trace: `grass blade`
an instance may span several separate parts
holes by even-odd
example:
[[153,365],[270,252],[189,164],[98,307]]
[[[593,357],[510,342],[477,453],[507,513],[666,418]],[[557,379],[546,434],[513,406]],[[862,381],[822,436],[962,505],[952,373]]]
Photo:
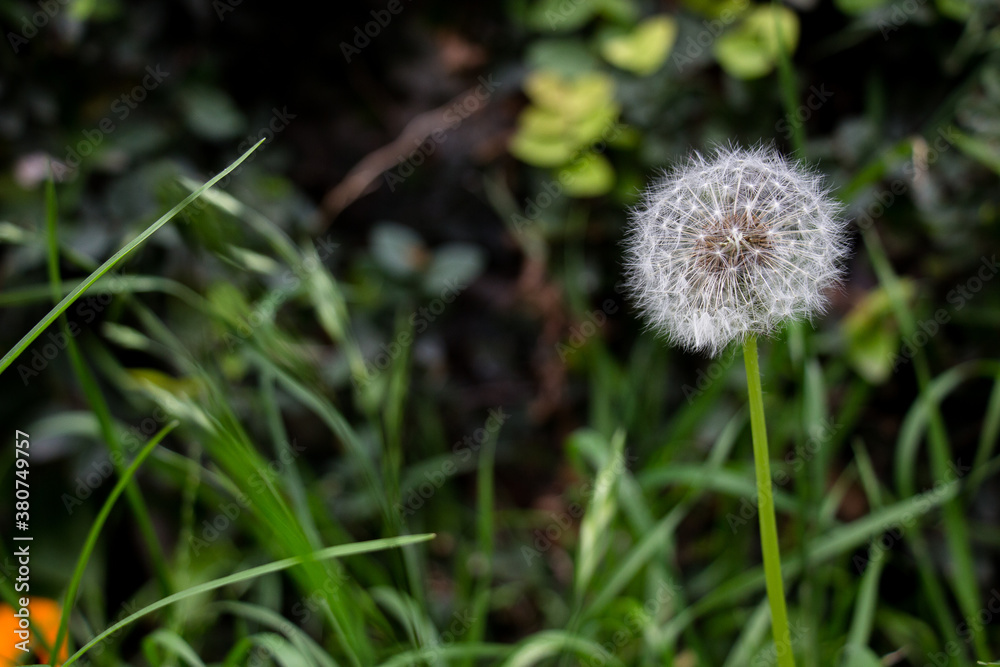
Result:
[[109,495],[93,523],[79,556],[64,599],[62,615],[51,655],[57,655],[67,632],[69,619],[81,581],[100,532],[117,499],[128,485],[135,473],[159,442],[177,426],[178,422],[174,421],[168,424],[155,434],[137,455],[130,466],[122,474],[114,488]]
[[162,216],[139,235],[116,253],[82,281],[27,333],[20,340],[17,344],[0,359],[0,373],[7,369],[44,330],[64,312],[88,289],[120,261],[128,255],[181,211],[219,181],[224,178],[249,156],[265,140],[262,139],[226,168]]
[[435,534],[424,534],[411,536],[381,539],[336,546],[317,551],[306,557],[298,556],[277,561],[249,569],[185,589],[155,602],[139,610],[104,630],[66,660],[62,667],[66,667],[78,661],[84,654],[111,634],[141,618],[178,601],[229,585],[241,582],[267,574],[284,570],[306,562],[319,561],[373,552],[427,541],[434,538]]

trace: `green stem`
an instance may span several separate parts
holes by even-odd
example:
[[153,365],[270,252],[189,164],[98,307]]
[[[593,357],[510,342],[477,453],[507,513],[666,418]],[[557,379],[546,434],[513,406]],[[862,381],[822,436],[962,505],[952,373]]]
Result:
[[777,662],[780,667],[794,667],[794,662],[781,571],[781,564],[769,462],[769,455],[756,338],[750,335],[743,344],[744,357],[746,369],[758,498],[758,510],[765,582],[771,613],[773,634],[777,656]]

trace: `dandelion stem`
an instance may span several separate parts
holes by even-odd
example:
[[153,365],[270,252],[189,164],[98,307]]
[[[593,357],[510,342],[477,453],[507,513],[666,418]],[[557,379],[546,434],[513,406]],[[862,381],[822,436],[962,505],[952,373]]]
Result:
[[769,461],[769,455],[756,337],[752,335],[746,338],[743,344],[744,357],[746,369],[758,498],[758,510],[762,553],[766,587],[771,613],[773,634],[777,657],[777,664],[781,667],[794,667],[794,663],[782,577],[780,556]]

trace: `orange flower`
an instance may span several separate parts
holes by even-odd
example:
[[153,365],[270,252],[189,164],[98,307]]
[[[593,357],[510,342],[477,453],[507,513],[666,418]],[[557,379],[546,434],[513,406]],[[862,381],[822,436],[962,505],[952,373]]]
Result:
[[[15,610],[7,603],[0,603],[0,659],[0,667],[11,667],[20,663],[33,652],[40,663],[49,664],[49,653],[35,637],[38,632],[47,646],[51,647],[56,638],[61,615],[61,607],[56,601],[43,597],[35,596],[29,598],[28,612],[31,624],[29,632],[25,634],[21,624],[22,618],[15,615]],[[64,643],[59,653],[58,664],[68,659],[68,645]],[[29,650],[23,651],[21,645]]]

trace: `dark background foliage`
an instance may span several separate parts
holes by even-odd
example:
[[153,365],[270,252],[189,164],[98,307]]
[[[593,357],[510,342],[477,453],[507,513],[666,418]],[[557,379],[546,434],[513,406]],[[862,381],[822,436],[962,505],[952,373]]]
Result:
[[[48,156],[55,160],[62,244],[84,258],[100,263],[187,193],[177,178],[207,179],[240,155],[276,117],[289,119],[225,187],[226,192],[269,217],[298,243],[316,247],[346,296],[352,331],[371,368],[410,325],[417,333],[403,363],[407,394],[403,464],[412,465],[445,451],[484,424],[491,407],[510,414],[497,445],[497,561],[491,585],[517,591],[491,604],[486,639],[510,643],[560,622],[550,597],[569,596],[576,525],[525,569],[520,556],[555,515],[565,514],[588,474],[579,440],[626,431],[632,472],[700,462],[742,400],[740,360],[716,362],[672,350],[641,327],[621,289],[620,242],[628,208],[662,168],[714,143],[771,143],[823,171],[856,223],[847,280],[826,315],[784,333],[769,345],[765,383],[777,415],[771,424],[776,459],[810,441],[803,368],[822,363],[823,409],[836,424],[808,489],[800,478],[783,490],[815,500],[847,484],[834,516],[844,522],[867,515],[871,499],[854,473],[858,446],[869,452],[879,480],[896,495],[897,438],[922,389],[913,355],[934,375],[995,354],[999,306],[994,280],[1000,159],[998,10],[994,3],[844,0],[790,3],[799,36],[786,73],[776,56],[758,78],[737,77],[713,52],[718,33],[740,29],[720,16],[737,2],[408,2],[360,48],[362,31],[389,5],[364,1],[323,7],[271,2],[30,2],[0,1],[5,46],[0,49],[0,219],[7,224],[0,253],[1,345],[8,350],[48,309],[47,295],[23,296],[46,281],[42,192]],[[209,207],[179,218],[124,263],[120,273],[167,277],[236,311],[273,290],[234,248],[268,256],[268,246],[235,217]],[[535,163],[510,148],[534,99],[525,82],[541,71],[610,81],[612,94],[593,107],[628,129],[608,146],[589,136],[576,149],[607,162],[611,179],[590,192],[551,196],[562,164]],[[729,531],[739,497],[700,499],[677,529],[672,571],[693,583],[690,596],[711,590],[718,553],[730,550],[729,573],[758,562],[753,531]],[[311,308],[292,298],[276,309],[289,362],[355,424],[371,416],[353,387],[343,351]],[[68,311],[119,420],[135,424],[145,415],[107,368],[153,368],[168,377],[178,373],[167,360],[107,338],[106,324],[142,328],[143,321],[117,298]],[[87,408],[66,354],[30,367],[48,339],[43,336],[1,378],[3,424],[30,424]],[[428,564],[431,593],[463,588],[477,487],[474,469],[455,476],[410,525],[444,534]],[[99,459],[104,446],[89,429],[49,424],[50,437],[39,437],[38,480],[46,530],[80,539],[86,526],[65,512],[59,496]],[[199,363],[219,365],[238,414],[253,417],[258,376],[222,330],[207,328],[166,293],[140,296],[183,340]],[[938,645],[921,635],[934,603],[917,588],[919,559],[902,546],[879,588],[884,605],[871,646],[878,652]],[[672,50],[645,76],[608,62],[600,46],[607,30],[629,30],[653,15],[668,17],[677,30]],[[942,405],[954,462],[979,460],[993,377],[964,382]],[[317,504],[330,487],[354,488],[324,425],[300,406],[284,405],[284,425],[306,449]],[[984,596],[997,585],[997,490],[979,478],[961,496],[972,535],[976,585]],[[124,519],[110,528],[121,549],[107,549],[105,573],[109,610],[149,579],[147,566],[117,577],[144,547]],[[179,528],[177,481],[162,471],[148,473],[148,500],[162,540],[173,545]],[[823,581],[850,580],[845,600],[813,603],[813,619],[844,618],[861,572],[847,559]],[[900,323],[871,244],[884,250],[921,339]],[[711,638],[736,633],[722,613],[686,644],[707,661],[724,657]],[[339,517],[356,538],[377,537],[384,528],[346,500]],[[465,284],[440,313],[418,314],[443,294],[433,272]],[[685,497],[683,488],[648,488],[651,508],[664,513]],[[63,278],[72,284],[94,268],[66,254]],[[953,576],[949,552],[932,548],[929,557],[941,579]],[[73,551],[47,562],[50,594],[60,593],[59,571]],[[789,547],[816,529],[787,519]],[[747,472],[749,441],[740,441],[733,470]],[[917,491],[939,481],[921,458]],[[831,621],[823,642],[843,642],[842,622]],[[169,73],[146,91],[150,69]],[[490,85],[482,103],[470,101],[484,81]],[[457,123],[440,114],[450,109],[468,114]],[[249,550],[250,537],[235,534],[232,544]],[[577,114],[565,123],[571,133],[586,119]],[[927,535],[939,538],[943,527],[930,520]],[[565,17],[550,30],[546,11]],[[25,20],[46,15],[33,33]]]

